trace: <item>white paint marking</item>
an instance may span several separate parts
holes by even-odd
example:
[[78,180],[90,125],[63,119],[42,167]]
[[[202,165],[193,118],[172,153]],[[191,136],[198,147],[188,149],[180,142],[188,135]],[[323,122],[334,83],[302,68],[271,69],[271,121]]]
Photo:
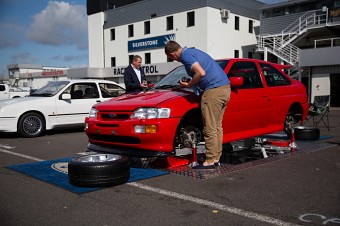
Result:
[[183,200],[210,207],[216,209],[235,214],[244,217],[268,223],[275,225],[286,226],[290,225],[295,225],[295,224],[270,217],[252,212],[232,207],[202,199],[197,198],[190,196],[185,195],[178,193],[165,190],[134,182],[131,182],[126,184],[145,190],[157,193],[174,198]]
[[[295,224],[270,217],[252,212],[232,207],[206,200],[193,197],[178,193],[165,190],[134,182],[126,184],[141,189],[153,192],[174,198],[183,200],[195,203],[200,205],[204,205],[209,207],[238,215],[242,217],[253,219],[259,221],[281,226],[291,226],[295,225]],[[1,152],[18,156],[32,160],[37,161],[45,161],[45,160],[26,155],[21,154],[6,150],[0,149],[0,153]]]
[[16,147],[5,145],[0,144],[0,148],[10,149],[14,149]]
[[43,161],[45,160],[41,159],[30,156],[18,153],[6,150],[0,149],[0,153],[1,152],[13,155],[18,156],[32,160],[37,161]]

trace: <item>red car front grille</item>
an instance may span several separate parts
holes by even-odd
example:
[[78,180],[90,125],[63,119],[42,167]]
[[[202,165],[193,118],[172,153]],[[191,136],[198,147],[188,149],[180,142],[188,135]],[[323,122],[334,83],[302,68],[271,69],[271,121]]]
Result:
[[98,117],[99,119],[108,120],[123,120],[128,119],[130,118],[130,114],[128,113],[117,112],[111,111],[113,112],[98,112],[97,118]]

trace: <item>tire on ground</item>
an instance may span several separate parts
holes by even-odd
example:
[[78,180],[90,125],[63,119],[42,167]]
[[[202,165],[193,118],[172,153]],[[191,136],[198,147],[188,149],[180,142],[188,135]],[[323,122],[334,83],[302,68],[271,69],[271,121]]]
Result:
[[318,140],[320,137],[320,130],[319,128],[311,127],[307,127],[299,126],[294,128],[294,135],[296,140]]
[[118,185],[123,183],[127,181],[130,177],[130,162],[128,157],[120,155],[110,154],[94,154],[74,158],[68,163],[68,167],[69,183],[76,186],[85,187],[105,187]]

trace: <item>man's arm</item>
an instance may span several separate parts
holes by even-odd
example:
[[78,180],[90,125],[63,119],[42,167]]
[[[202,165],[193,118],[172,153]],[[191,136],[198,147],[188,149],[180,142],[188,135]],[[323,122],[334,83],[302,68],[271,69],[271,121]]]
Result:
[[182,86],[190,88],[196,84],[204,77],[206,73],[205,71],[197,61],[196,63],[194,63],[191,69],[193,71],[194,75],[190,82],[189,83],[180,81],[180,83]]

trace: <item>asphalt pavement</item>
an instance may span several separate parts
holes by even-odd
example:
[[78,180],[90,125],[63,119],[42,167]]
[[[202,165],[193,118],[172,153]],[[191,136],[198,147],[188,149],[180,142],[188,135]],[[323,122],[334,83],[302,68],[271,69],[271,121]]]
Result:
[[247,168],[208,179],[200,180],[176,174],[172,174],[107,188],[79,195],[3,167],[12,165],[64,158],[76,156],[80,152],[86,151],[87,139],[82,129],[78,129],[49,132],[46,136],[31,139],[21,138],[15,135],[0,134],[0,225],[8,226],[15,225],[163,225],[305,225],[340,225],[340,109],[332,108],[330,112],[330,131],[320,124],[321,135],[328,138],[317,142],[331,144],[327,148]]

